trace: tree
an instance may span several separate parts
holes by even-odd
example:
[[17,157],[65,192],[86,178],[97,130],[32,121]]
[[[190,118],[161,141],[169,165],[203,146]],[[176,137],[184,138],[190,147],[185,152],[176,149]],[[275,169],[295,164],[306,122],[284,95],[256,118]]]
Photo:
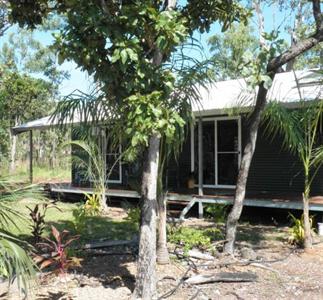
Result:
[[30,119],[34,119],[43,115],[53,108],[53,104],[51,96],[53,87],[48,83],[41,79],[35,79],[25,75],[21,75],[18,73],[6,73],[0,85],[0,117],[2,121],[4,130],[6,131],[6,138],[9,137],[10,143],[10,169],[11,173],[15,170],[15,166],[17,143],[17,136],[11,134],[11,128],[18,125],[20,123]]
[[323,163],[323,147],[320,143],[320,136],[321,132],[320,128],[320,124],[323,114],[323,102],[320,98],[313,102],[315,103],[306,103],[303,99],[300,103],[300,108],[291,111],[277,103],[271,103],[266,110],[266,118],[269,122],[269,133],[275,134],[281,133],[284,139],[284,146],[298,156],[303,166],[304,178],[303,206],[304,224],[304,248],[308,249],[312,247],[312,242],[311,225],[309,214],[309,202],[311,189],[311,185],[316,175]]
[[236,186],[234,204],[228,216],[226,227],[226,243],[224,249],[225,252],[233,254],[236,235],[237,224],[241,214],[246,190],[246,185],[250,166],[254,152],[256,143],[258,130],[262,114],[266,105],[266,99],[270,84],[279,70],[288,62],[293,60],[302,54],[316,46],[323,40],[323,19],[319,0],[312,0],[312,6],[315,28],[314,32],[306,38],[301,40],[296,44],[292,45],[285,51],[277,55],[275,44],[271,47],[262,46],[262,50],[259,58],[260,66],[264,66],[264,70],[254,65],[255,74],[254,75],[254,82],[258,82],[258,90],[256,98],[256,103],[249,120],[249,126],[246,143],[244,148]]
[[[58,91],[58,87],[64,79],[68,78],[69,76],[68,72],[59,70],[57,62],[57,53],[51,47],[44,45],[35,38],[33,32],[29,30],[20,29],[5,35],[6,39],[3,43],[0,53],[0,68],[8,71],[20,73],[27,73],[25,74],[40,76],[53,85],[52,93],[57,97]],[[55,32],[55,26],[50,24],[48,25],[43,25],[37,28],[40,32],[49,26],[49,28]]]
[[236,1],[190,0],[183,5],[179,5],[176,0],[162,1],[145,0],[141,1],[83,1],[34,1],[28,4],[24,1],[10,1],[12,10],[12,18],[22,26],[26,25],[33,27],[51,12],[65,15],[65,25],[60,34],[55,37],[61,60],[72,59],[83,69],[93,76],[103,95],[100,99],[100,115],[94,114],[91,120],[106,120],[114,115],[116,123],[122,124],[119,131],[125,140],[131,141],[127,152],[128,158],[134,158],[140,151],[145,156],[142,177],[142,208],[137,279],[134,298],[151,299],[156,296],[156,277],[155,273],[156,249],[156,218],[158,169],[160,142],[162,137],[173,141],[176,128],[183,128],[185,123],[181,115],[182,111],[186,111],[191,108],[187,103],[187,97],[174,93],[176,85],[176,75],[167,65],[179,46],[196,30],[203,32],[209,29],[211,24],[216,21],[221,21],[225,30],[234,20],[245,20],[249,14]]
[[244,25],[242,22],[237,25],[235,24],[225,32],[221,34],[217,34],[211,37],[208,42],[212,55],[212,59],[214,63],[214,69],[217,75],[220,80],[235,79],[241,77],[241,69],[244,62],[244,58],[247,51],[252,53],[256,52],[258,45],[257,38],[254,36],[253,29],[250,25]]
[[3,35],[10,26],[10,24],[8,18],[8,2],[5,0],[0,0],[0,36],[4,36]]
[[[43,84],[44,91],[40,91],[40,86],[37,88],[40,95],[35,101],[41,100],[43,94],[47,92],[47,101],[51,97],[53,98],[58,96],[58,87],[63,79],[68,77],[68,73],[64,71],[59,70],[57,66],[57,55],[50,47],[45,46],[36,39],[31,31],[19,29],[5,35],[5,38],[0,51],[0,71],[1,75],[0,82],[3,86],[2,93],[11,86],[8,81],[12,79],[17,83],[17,78],[13,79],[13,74],[21,77],[20,86],[25,79],[28,86],[29,76],[25,77],[21,74],[27,74],[45,78],[48,83]],[[10,151],[9,159],[10,163],[10,172],[13,173],[15,169],[16,152],[18,140],[18,137],[11,134],[10,127],[18,124],[18,122],[26,121],[31,117],[41,117],[48,113],[48,106],[45,110],[42,102],[37,105],[29,103],[24,103],[26,110],[23,107],[17,108],[17,103],[11,103],[7,100],[2,99],[2,108],[1,112],[2,118],[0,132],[7,138],[9,134],[9,144],[7,144],[6,139],[1,139],[0,144],[2,155],[6,156],[7,152]],[[17,109],[17,113],[22,112],[24,116],[18,120],[18,114],[15,121],[6,116],[12,116],[13,109]],[[32,104],[36,109],[34,115],[28,115]],[[56,23],[52,20],[45,28],[55,29],[51,24]],[[14,93],[24,93],[21,88]],[[38,27],[39,31],[46,26]],[[15,94],[14,99],[20,96]],[[32,84],[35,88],[35,80]],[[11,96],[13,95],[11,90]]]

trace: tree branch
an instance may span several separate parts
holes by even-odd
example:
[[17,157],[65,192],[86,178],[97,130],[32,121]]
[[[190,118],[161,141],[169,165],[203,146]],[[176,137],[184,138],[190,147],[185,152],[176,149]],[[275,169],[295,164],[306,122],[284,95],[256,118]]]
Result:
[[274,58],[268,63],[267,73],[274,72],[285,64],[294,59],[301,54],[310,49],[318,44],[323,41],[323,23],[321,10],[320,5],[320,0],[312,0],[313,6],[313,15],[315,20],[316,26],[316,33],[308,38],[301,41],[295,45],[292,45],[289,49],[279,56]]
[[320,0],[313,0],[313,15],[315,20],[316,26],[316,31],[319,32],[323,30],[323,22],[322,17],[320,4]]

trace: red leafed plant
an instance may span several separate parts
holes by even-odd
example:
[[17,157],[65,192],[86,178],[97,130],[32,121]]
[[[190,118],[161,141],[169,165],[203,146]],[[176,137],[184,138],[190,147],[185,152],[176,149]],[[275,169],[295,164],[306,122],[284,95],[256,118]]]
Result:
[[51,226],[51,232],[54,239],[44,238],[45,242],[37,243],[43,254],[36,255],[34,259],[37,264],[39,264],[40,270],[49,267],[54,268],[54,272],[64,274],[71,267],[80,266],[81,259],[74,257],[69,257],[68,251],[71,244],[75,240],[79,239],[79,236],[69,236],[69,231],[65,230],[61,232],[57,230],[55,226]]

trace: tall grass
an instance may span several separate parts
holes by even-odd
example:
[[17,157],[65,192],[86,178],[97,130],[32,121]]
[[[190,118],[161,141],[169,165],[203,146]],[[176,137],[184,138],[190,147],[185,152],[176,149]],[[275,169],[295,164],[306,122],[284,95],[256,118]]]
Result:
[[[33,167],[33,180],[35,183],[58,182],[71,182],[71,164],[69,160],[65,164],[61,164],[53,169],[47,165],[39,165],[35,164]],[[8,168],[4,167],[6,166],[1,167],[1,176],[7,178],[11,181],[18,182],[29,182],[29,163],[25,161],[26,162],[18,162],[14,174],[9,174]]]

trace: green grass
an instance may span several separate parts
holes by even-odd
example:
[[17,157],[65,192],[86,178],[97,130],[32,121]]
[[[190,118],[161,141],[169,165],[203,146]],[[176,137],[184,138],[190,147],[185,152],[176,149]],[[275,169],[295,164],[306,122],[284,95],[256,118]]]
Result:
[[[57,202],[57,206],[60,210],[53,208],[48,208],[45,219],[47,225],[43,236],[49,236],[50,230],[50,226],[53,225],[60,230],[66,230],[70,231],[72,235],[81,234],[80,241],[82,243],[93,240],[106,239],[129,239],[137,232],[136,225],[128,221],[116,221],[106,217],[94,216],[96,217],[86,217],[84,223],[84,230],[80,233],[75,231],[74,223],[73,210],[77,209],[79,203],[69,203]],[[31,240],[31,232],[30,225],[31,223],[28,210],[26,206],[33,208],[36,204],[41,202],[38,200],[25,199],[13,202],[9,205],[19,212],[23,216],[22,220],[17,221],[18,229],[13,226],[11,232],[22,239],[27,241]]]
[[[48,166],[33,165],[33,179],[35,183],[51,182],[55,182],[70,181],[71,179],[71,167],[69,162],[65,162],[67,163],[63,166],[59,166],[55,168],[51,168]],[[4,172],[0,176],[5,177],[15,182],[29,182],[29,167],[27,162],[23,163],[17,164],[16,169],[14,174],[10,175],[7,168],[4,167],[0,169]]]

